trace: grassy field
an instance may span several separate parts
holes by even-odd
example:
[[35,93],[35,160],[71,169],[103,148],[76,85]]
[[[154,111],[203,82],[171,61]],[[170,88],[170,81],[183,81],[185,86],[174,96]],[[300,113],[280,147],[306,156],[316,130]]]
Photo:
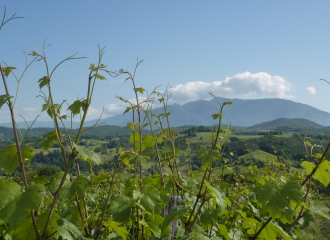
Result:
[[[315,221],[308,228],[301,230],[299,230],[299,235],[298,240],[329,240],[330,238],[330,220],[324,218],[318,215],[314,214],[314,217]],[[329,216],[330,210],[330,199],[329,197],[325,197],[320,199],[315,199],[314,202],[312,209],[321,211],[328,214]]]
[[[191,143],[200,142],[205,142],[210,143],[211,141],[211,139],[210,138],[212,133],[210,132],[198,132],[196,137],[185,138],[188,140],[190,140]],[[264,135],[232,135],[233,137],[237,137],[242,139],[245,140],[249,139],[258,138],[262,137]],[[275,135],[273,136],[277,137],[283,137],[285,138],[293,136],[294,135],[290,133],[291,134]],[[222,136],[225,134],[219,134]]]
[[261,150],[258,150],[254,151],[250,153],[240,156],[239,158],[243,158],[250,159],[250,156],[255,158],[255,159],[263,161],[267,159],[277,159],[277,156],[270,154]]
[[[48,152],[52,152],[56,150],[62,150],[59,148],[49,148],[45,154],[50,153]],[[41,152],[41,149],[36,149],[36,153]]]

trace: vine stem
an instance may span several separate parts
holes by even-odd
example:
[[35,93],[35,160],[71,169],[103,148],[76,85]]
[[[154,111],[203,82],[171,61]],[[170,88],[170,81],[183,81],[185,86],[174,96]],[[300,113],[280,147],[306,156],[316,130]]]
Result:
[[[59,118],[67,134],[67,137],[69,141],[72,152],[74,150],[73,147],[72,141],[68,131],[61,117]],[[88,221],[89,216],[88,215],[88,211],[85,197],[83,197],[83,198],[85,213],[86,220]],[[79,205],[79,201],[78,196],[76,191],[75,193],[75,197],[77,202],[79,213],[80,211],[81,219],[83,219],[83,215],[81,209]],[[76,167],[77,167],[78,176],[82,175],[80,173],[80,172],[78,160],[79,159],[75,158]],[[72,183],[73,181],[73,179],[70,173],[70,179]]]
[[[56,192],[55,193],[51,208],[47,220],[41,239],[42,240],[46,239],[47,237],[48,228],[58,200],[60,195],[61,190],[64,184],[67,174],[68,174],[73,161],[77,154],[77,152],[73,150],[70,156],[69,161],[67,165],[66,170],[63,176],[60,184]],[[84,114],[79,129],[76,140],[76,144],[78,144],[80,136],[81,135],[83,126],[86,118],[89,105],[90,88],[91,80],[92,76],[91,78],[92,69],[89,78],[88,91],[87,95],[88,97],[86,102]],[[47,72],[48,70],[48,66],[46,60],[45,62],[47,66]]]
[[[200,210],[203,205],[204,204],[208,188],[206,187],[203,195],[203,199],[199,208],[199,209],[194,217],[194,219],[192,223],[188,229],[188,227],[191,219],[195,210],[198,201],[201,197],[200,195],[203,187],[204,181],[206,177],[207,172],[209,172],[208,179],[209,182],[211,176],[212,170],[212,162],[211,162],[206,169],[204,173],[203,179],[200,187],[199,192],[196,199],[193,209],[190,215],[189,219],[187,223],[188,224],[185,233],[186,235],[190,233],[193,227],[195,222],[197,219],[200,212]],[[220,115],[217,132],[215,140],[212,144],[212,149],[213,151],[216,147],[216,145],[220,131],[222,117],[223,107],[228,103],[224,103],[222,106],[221,104],[217,98],[214,95],[210,93],[212,96],[216,98],[219,103],[220,107]]]
[[[193,209],[191,213],[188,222],[187,220],[187,224],[186,233],[191,230],[195,222],[196,217],[197,219],[197,214],[196,212],[196,216],[190,227],[188,227],[191,219],[193,215],[197,205],[198,201],[201,197],[201,193],[204,181],[206,177],[206,174],[208,170],[208,166],[206,170],[205,170],[203,178],[200,189],[199,190],[199,194],[198,192],[197,198],[194,205]],[[205,195],[204,193],[203,200],[206,195],[207,187],[205,190]],[[201,206],[204,204],[199,205]]]
[[118,166],[120,157],[119,157],[117,161],[116,166],[113,173],[111,183],[110,181],[110,185],[107,197],[102,213],[101,217],[100,224],[96,232],[95,238],[93,239],[97,240],[100,234],[101,234],[101,230],[103,223],[104,216],[106,211],[107,207],[110,197],[112,190],[112,186],[113,188],[115,174]]
[[[158,162],[159,162],[159,166],[161,174],[162,181],[163,185],[164,190],[165,189],[165,185],[163,173],[162,168],[160,156],[157,142],[155,134],[152,127],[152,123],[150,117],[148,113],[148,110],[146,113],[149,123],[153,137],[154,138],[155,146],[157,154]],[[156,133],[156,128],[155,131]]]
[[[136,89],[135,80],[135,75],[137,68],[142,62],[143,60],[139,62],[137,62],[134,72],[134,73],[132,76],[128,71],[125,73],[129,74],[130,78],[132,81],[136,98],[137,105],[137,109],[139,125],[140,143],[140,148],[139,153],[140,151],[140,155],[142,158],[142,148],[143,142],[142,135],[141,116],[141,111],[138,96],[138,90]],[[142,163],[140,163],[140,190],[142,193],[142,186],[143,188],[142,181]],[[142,231],[142,238],[145,239],[144,228],[143,224],[141,227]],[[135,138],[134,140],[134,145],[135,143]],[[139,216],[136,217],[139,219]],[[134,135],[135,137],[135,133],[133,133]],[[133,120],[134,122],[134,119]]]
[[43,240],[47,238],[47,234],[49,225],[51,220],[51,218],[54,212],[57,201],[59,199],[62,188],[66,179],[67,173],[68,175],[69,170],[74,158],[75,158],[77,153],[71,153],[69,160],[69,162],[65,172],[63,176],[59,186],[57,190],[54,195],[54,197],[50,210],[43,233],[41,237],[41,240]]
[[253,235],[251,239],[253,240],[257,238],[262,231],[268,224],[272,219],[272,217],[270,217],[263,225],[258,231],[255,235]]
[[[15,123],[14,110],[10,99],[8,99],[8,106],[10,110],[12,122],[14,133],[16,145],[17,150],[20,162],[20,164],[22,171],[23,179],[26,191],[28,189],[28,185],[27,180],[24,163],[24,160],[23,160],[20,147],[18,137]],[[40,237],[40,235],[37,226],[36,220],[34,214],[34,213],[31,209],[31,215],[34,227],[34,229],[38,240]],[[9,97],[9,93],[7,85],[5,76],[0,62],[0,69],[6,93]]]
[[187,143],[187,147],[188,145],[187,149],[188,153],[188,158],[189,162],[190,172],[191,178],[193,178],[192,168],[191,163],[190,151],[191,149],[189,147],[190,144],[188,140]]
[[195,216],[193,221],[191,225],[187,231],[186,235],[189,235],[191,232],[196,220],[197,220],[198,216],[199,215],[204,204],[206,200],[206,193],[207,189],[205,189],[205,195],[204,193],[202,201],[196,213],[196,216]]
[[[304,207],[303,205],[298,215],[294,221],[293,222],[285,231],[287,233],[293,228],[304,215],[303,213],[304,211]],[[306,203],[310,189],[311,185],[311,179],[310,177],[309,182],[306,194],[304,198],[304,203]],[[276,239],[278,240],[282,240],[282,238],[280,237],[278,238]]]
[[[167,103],[170,97],[170,95],[168,93],[169,88],[168,87],[163,96],[160,92],[159,94],[163,97],[163,106],[167,121],[168,129],[170,137],[171,144],[172,148],[173,156],[173,161],[174,161],[177,172],[179,183],[181,179],[180,178],[178,167],[175,154],[175,147],[174,142],[170,125],[167,108]],[[167,92],[167,96],[166,103],[165,102],[165,95]]]

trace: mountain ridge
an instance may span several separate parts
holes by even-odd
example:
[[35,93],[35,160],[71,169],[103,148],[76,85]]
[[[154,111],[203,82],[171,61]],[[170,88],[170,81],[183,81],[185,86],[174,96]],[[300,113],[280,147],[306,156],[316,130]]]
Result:
[[[265,122],[271,121],[280,118],[286,118],[290,119],[299,118],[305,119],[316,123],[323,126],[330,126],[330,113],[320,110],[308,105],[284,99],[273,98],[257,99],[252,99],[222,98],[218,98],[221,103],[229,101],[233,102],[233,106],[225,106],[223,110],[223,119],[224,123],[231,123],[231,125],[248,127]],[[216,99],[206,100],[200,99],[195,101],[191,101],[182,105],[176,104],[168,105],[168,112],[172,112],[169,118],[171,126],[176,127],[186,125],[197,125],[210,126],[217,123],[210,117],[215,113],[219,113],[220,110],[219,105]],[[127,123],[132,121],[132,115],[129,113],[125,114],[120,114],[99,120],[101,122],[105,122],[109,125],[114,125],[123,127],[127,125]],[[53,122],[39,122],[37,121],[33,127],[42,127],[53,126]],[[91,120],[84,123],[86,127],[94,125],[98,120]],[[164,113],[163,108],[155,108],[156,114]],[[0,126],[11,127],[12,123],[0,123]],[[26,128],[25,122],[19,122],[18,125],[22,128]],[[79,122],[73,122],[73,127],[75,128],[79,127]],[[67,126],[71,125],[71,121],[66,121]],[[142,114],[142,120],[144,115]]]
[[289,119],[287,118],[279,118],[274,120],[254,125],[246,128],[246,130],[273,130],[279,127],[293,127],[312,128],[317,129],[328,128],[326,127],[306,119],[298,118]]
[[[306,104],[294,102],[290,100],[269,98],[265,99],[248,99],[248,100],[224,98],[218,98],[221,103],[229,101],[233,102],[233,106],[225,106],[223,110],[223,120],[225,124],[227,119],[231,125],[249,127],[261,123],[274,120],[280,118],[287,118],[291,119],[296,118],[302,118],[314,122],[323,126],[330,126],[330,113],[320,110]],[[220,110],[219,105],[216,99],[206,100],[199,99],[182,105],[168,105],[168,112],[172,112],[169,118],[171,126],[196,125],[210,126],[216,123],[211,117],[213,113],[219,113]],[[102,121],[112,125],[125,126],[128,122],[132,121],[130,114],[124,114],[102,119]],[[157,114],[164,113],[163,108],[155,108]],[[90,123],[94,123],[93,121],[89,121]]]

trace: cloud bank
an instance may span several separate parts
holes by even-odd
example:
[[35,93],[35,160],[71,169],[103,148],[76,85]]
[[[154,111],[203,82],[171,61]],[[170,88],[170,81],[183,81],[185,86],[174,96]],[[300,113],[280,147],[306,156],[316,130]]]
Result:
[[176,85],[173,89],[174,93],[172,96],[172,101],[181,103],[199,99],[210,99],[209,91],[212,91],[215,95],[220,97],[239,98],[243,96],[257,96],[259,95],[277,98],[292,99],[295,97],[287,94],[292,88],[291,84],[282,77],[278,76],[272,76],[265,72],[261,72],[253,74],[249,72],[243,72],[230,77],[226,77],[223,81],[215,81],[210,83],[201,81],[194,82],[190,82],[183,84]]
[[[240,98],[244,96],[249,96],[253,97],[262,96],[266,96],[276,98],[292,99],[295,98],[287,93],[292,90],[292,85],[282,77],[278,76],[271,76],[270,74],[263,72],[253,74],[249,72],[243,72],[235,75],[231,77],[227,77],[222,81],[207,82],[199,81],[176,85],[171,90],[173,94],[170,99],[169,103],[172,104],[174,103],[183,104],[190,101],[201,99],[209,99],[213,98],[207,93],[211,91],[216,95],[214,96],[233,98]],[[129,104],[122,102],[116,103],[105,105],[105,112],[110,115],[114,115],[123,113]],[[136,99],[131,99],[130,102],[136,102]]]
[[[110,115],[114,115],[121,114],[125,111],[127,107],[131,107],[131,105],[122,101],[116,103],[112,103],[104,106],[105,112],[106,114]],[[128,101],[135,105],[136,105],[136,98],[131,98],[133,99],[128,99]],[[140,104],[141,102],[146,100],[146,97],[140,96],[139,99]]]
[[307,91],[311,94],[313,95],[316,94],[316,89],[314,87],[310,86],[311,87],[307,87]]

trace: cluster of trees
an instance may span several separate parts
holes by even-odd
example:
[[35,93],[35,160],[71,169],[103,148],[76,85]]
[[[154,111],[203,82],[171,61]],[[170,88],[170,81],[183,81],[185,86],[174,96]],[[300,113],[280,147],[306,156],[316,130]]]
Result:
[[[295,136],[287,138],[279,138],[272,135],[265,135],[260,138],[255,138],[242,141],[236,137],[231,137],[230,139],[231,141],[227,144],[225,153],[227,153],[235,151],[234,156],[241,156],[247,153],[246,149],[251,149],[252,152],[259,149],[268,153],[281,157],[285,160],[291,161],[291,164],[295,166],[300,168],[301,160],[306,160],[306,156],[304,152],[304,146],[300,138]],[[313,154],[322,152],[322,148],[315,147],[313,150]],[[320,143],[319,141],[314,139],[310,139],[311,144],[315,144],[319,145]],[[324,141],[323,144],[326,145],[326,141]]]
[[0,140],[0,149],[1,149],[6,146],[9,145],[16,143],[14,141],[14,139],[8,139],[6,140]]
[[233,135],[250,135],[248,136],[258,135],[259,131],[252,131],[238,130],[239,131],[235,131],[234,130]]
[[159,165],[155,163],[156,164],[151,165],[151,167],[147,170],[148,174],[153,175],[154,174],[158,174],[160,172],[159,169]]
[[214,129],[214,127],[210,126],[194,126],[190,128],[183,131],[183,134],[187,134],[187,136],[191,137],[195,137],[197,136],[197,132],[212,132]]
[[[55,169],[59,171],[65,171],[66,167],[64,161],[63,155],[61,151],[59,150],[53,150],[55,151],[48,152],[44,154],[43,152],[39,152],[35,154],[31,161],[30,168],[37,171],[39,176],[40,175],[45,175],[49,176],[54,174]],[[79,163],[79,167],[80,171],[84,172],[88,172],[93,171],[96,173],[102,169],[104,169],[109,170],[113,164],[111,160],[104,164],[100,165],[92,165],[89,163],[85,161],[81,161],[78,159]],[[78,174],[77,169],[75,164],[72,164],[71,169],[71,174],[72,172],[74,176]],[[67,159],[69,159],[69,156],[67,156]],[[17,169],[18,172],[21,169]],[[42,173],[39,172],[42,171]]]
[[258,132],[258,135],[282,135],[283,134],[281,130],[270,130],[268,131],[264,131]]
[[109,149],[113,149],[113,148],[117,149],[120,147],[127,149],[125,148],[133,147],[133,142],[132,144],[129,140],[129,136],[124,136],[119,138],[111,136],[107,137],[107,140],[111,140],[107,143],[102,144],[100,147],[95,148],[94,152],[101,152],[102,154],[106,154],[106,151]]

